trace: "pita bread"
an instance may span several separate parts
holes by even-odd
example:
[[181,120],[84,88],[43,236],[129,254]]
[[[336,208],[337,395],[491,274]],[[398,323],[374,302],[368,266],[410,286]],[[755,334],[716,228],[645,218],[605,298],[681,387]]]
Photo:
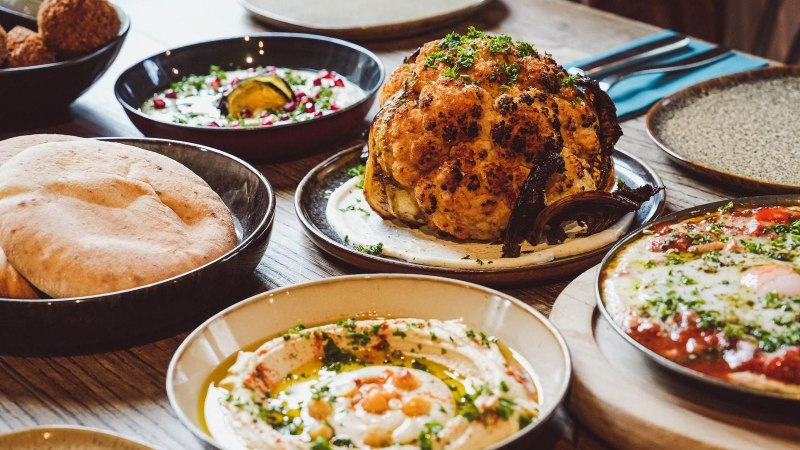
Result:
[[[34,289],[11,265],[7,260],[4,252],[0,249],[0,298],[39,298]],[[32,146],[49,142],[57,142],[77,140],[82,139],[74,136],[54,134],[36,134],[15,137],[0,141],[0,166],[17,154]]]
[[44,143],[82,140],[83,138],[73,136],[56,134],[34,134],[29,135],[14,137],[0,141],[0,166],[13,157],[30,147]]
[[40,297],[30,285],[8,262],[4,252],[0,248],[0,298],[29,299],[36,299]]
[[219,197],[204,181],[183,165],[165,156],[127,145],[85,139],[74,141],[47,143],[30,147],[0,166],[0,246],[13,266],[35,287],[53,297],[71,297],[113,292],[156,282],[184,273],[222,256],[236,245],[237,240],[231,213]]

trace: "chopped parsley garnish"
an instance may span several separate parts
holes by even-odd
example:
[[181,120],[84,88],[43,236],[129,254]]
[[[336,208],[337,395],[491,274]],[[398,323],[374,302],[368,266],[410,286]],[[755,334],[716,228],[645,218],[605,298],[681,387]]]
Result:
[[509,399],[500,397],[498,405],[494,412],[500,418],[504,420],[508,420],[513,414],[516,406],[516,403]]
[[368,254],[377,256],[382,254],[383,248],[383,242],[372,245],[357,245],[356,248],[357,251]]
[[303,330],[306,328],[300,321],[298,321],[295,326],[291,328],[283,335],[283,339],[288,341],[290,338],[292,334],[298,334]]
[[358,362],[358,358],[352,353],[338,347],[332,338],[327,333],[324,337],[326,341],[323,347],[323,357],[322,362],[325,368],[332,371],[337,372],[341,370],[342,364],[346,364]]
[[282,78],[288,83],[293,86],[300,86],[305,85],[306,81],[304,77],[294,71],[290,70],[286,70]]
[[440,422],[436,421],[432,421],[425,424],[423,429],[420,433],[418,437],[418,443],[420,450],[433,450],[433,441],[436,436],[443,430],[443,426]]
[[315,441],[312,442],[310,448],[312,450],[334,450],[330,442],[322,436],[318,436]]
[[567,87],[571,87],[574,88],[578,86],[578,81],[582,78],[578,75],[568,75],[560,79],[560,86],[563,88]]

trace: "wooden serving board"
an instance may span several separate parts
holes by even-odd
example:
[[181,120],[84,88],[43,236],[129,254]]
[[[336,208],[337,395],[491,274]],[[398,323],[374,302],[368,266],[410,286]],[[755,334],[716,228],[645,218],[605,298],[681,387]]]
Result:
[[598,270],[597,266],[581,275],[565,288],[554,304],[550,319],[563,334],[568,344],[573,360],[573,380],[566,406],[581,422],[614,447],[625,449],[800,449],[800,408],[797,404],[768,402],[703,385],[670,372],[655,363],[616,333],[595,307],[595,281]]

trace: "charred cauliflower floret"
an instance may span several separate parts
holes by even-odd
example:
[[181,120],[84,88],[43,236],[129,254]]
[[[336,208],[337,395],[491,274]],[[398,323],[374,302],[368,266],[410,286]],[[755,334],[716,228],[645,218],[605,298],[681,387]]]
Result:
[[440,40],[428,43],[410,57],[389,77],[380,94],[381,107],[371,127],[365,183],[365,195],[372,208],[386,219],[398,219],[413,226],[428,225],[434,229],[460,239],[497,240],[503,235],[526,180],[545,155],[560,154],[564,163],[547,176],[543,204],[548,205],[572,194],[612,188],[614,178],[611,151],[620,134],[613,105],[602,92],[581,85],[585,80],[570,76],[549,55],[538,52],[531,45],[503,35],[491,37],[472,28],[465,35],[452,33]]

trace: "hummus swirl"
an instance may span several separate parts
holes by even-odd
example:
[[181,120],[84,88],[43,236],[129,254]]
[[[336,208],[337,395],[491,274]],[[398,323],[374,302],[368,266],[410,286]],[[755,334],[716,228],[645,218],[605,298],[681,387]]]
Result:
[[508,437],[535,420],[540,399],[531,372],[494,338],[469,329],[462,322],[412,319],[341,321],[335,324],[306,329],[300,324],[285,334],[267,342],[253,352],[242,352],[218,385],[211,383],[204,406],[209,432],[225,448],[293,450],[298,449],[322,450],[340,448],[445,449],[482,449]]

